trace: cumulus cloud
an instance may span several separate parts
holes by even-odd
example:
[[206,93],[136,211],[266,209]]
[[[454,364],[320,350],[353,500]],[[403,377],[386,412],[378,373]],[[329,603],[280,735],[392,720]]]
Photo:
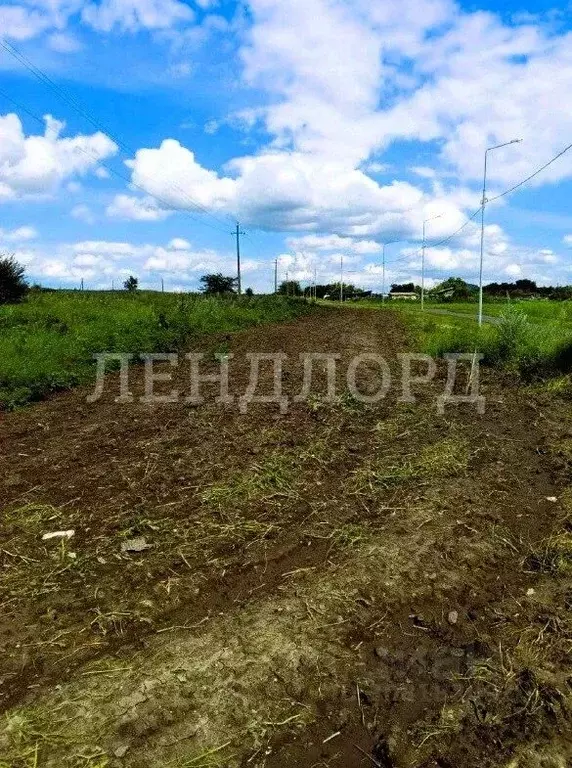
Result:
[[45,117],[46,127],[43,135],[25,135],[22,124],[18,116],[14,114],[0,115],[0,201],[21,198],[50,195],[56,191],[63,181],[77,175],[85,175],[102,160],[115,154],[118,147],[106,136],[100,132],[89,135],[79,135],[69,138],[61,136],[66,125],[48,115]]
[[76,219],[84,222],[91,225],[91,224],[95,223],[96,218],[93,212],[90,207],[84,204],[79,204],[72,209],[70,213],[71,216]]
[[188,22],[193,20],[194,16],[193,12],[188,5],[178,0],[100,0],[100,2],[89,3],[82,12],[82,19],[97,30],[108,32],[116,26],[129,31],[135,31],[142,28],[149,29],[167,29],[180,22]]
[[96,2],[87,2],[81,0],[16,0],[11,4],[0,7],[0,28],[4,36],[15,41],[25,41],[36,37],[45,32],[49,32],[48,45],[52,50],[63,53],[73,53],[81,47],[79,41],[64,29],[75,19],[100,32],[109,32],[116,28],[132,32],[143,29],[156,30],[164,30],[192,23],[196,15],[188,5],[180,0],[100,0]]
[[156,200],[152,197],[138,197],[122,194],[118,194],[107,208],[106,212],[109,217],[116,218],[139,221],[160,221],[168,217],[172,211],[168,211],[160,208]]
[[[491,157],[490,178],[494,184],[508,185],[524,177],[569,143],[572,114],[562,108],[572,87],[571,33],[555,33],[553,26],[536,19],[508,25],[498,16],[483,11],[465,12],[450,0],[413,0],[381,4],[360,0],[351,3],[322,0],[294,0],[286,5],[279,0],[249,0],[254,22],[241,52],[246,83],[264,90],[270,97],[265,105],[249,109],[274,138],[274,146],[346,160],[355,166],[361,161],[367,170],[367,160],[398,140],[440,141],[442,171],[448,169],[471,183],[482,176],[483,152],[487,146],[522,137],[524,143],[499,150]],[[572,176],[572,152],[531,182],[538,185]],[[420,165],[411,169],[425,179],[434,176],[432,169]]]
[[300,237],[291,237],[287,239],[287,244],[292,248],[296,250],[302,250],[306,249],[322,251],[326,250],[329,251],[342,249],[346,252],[362,254],[381,253],[382,247],[380,244],[371,240],[362,240],[343,237],[336,235],[328,235],[322,236],[313,234]]
[[0,243],[22,243],[31,240],[38,238],[38,234],[35,228],[31,226],[23,226],[12,230],[5,230],[0,227]]
[[17,41],[23,41],[35,37],[51,25],[48,17],[37,11],[28,9],[22,6],[14,5],[5,5],[0,7],[0,28],[4,37]]
[[173,238],[170,242],[168,247],[175,250],[190,250],[191,246],[189,242],[182,238]]
[[48,36],[47,42],[50,49],[59,53],[69,54],[70,53],[76,53],[81,50],[82,46],[77,37],[71,34],[63,32],[54,32]]
[[[197,248],[183,238],[173,238],[166,245],[149,243],[132,243],[127,241],[89,240],[72,243],[50,244],[49,249],[40,244],[34,246],[13,248],[16,258],[24,264],[30,278],[45,283],[67,285],[76,283],[82,279],[92,288],[101,287],[110,287],[112,280],[117,287],[120,281],[130,274],[138,275],[142,286],[159,287],[163,277],[168,287],[175,284],[197,290],[199,277],[206,272],[222,272],[232,275],[235,268],[235,257],[232,251],[222,252],[207,248]],[[262,267],[259,263],[246,259],[243,266],[245,274],[254,274]]]
[[306,154],[275,151],[235,159],[227,165],[228,176],[222,176],[200,165],[192,152],[177,141],[170,139],[164,141],[159,148],[140,149],[128,165],[132,168],[132,182],[176,209],[195,211],[205,208],[212,212],[236,215],[243,221],[273,231],[296,230],[338,230],[346,234],[364,235],[385,232],[404,234],[403,212],[422,207],[424,200],[423,192],[409,183],[396,181],[383,187],[361,171],[338,161]]

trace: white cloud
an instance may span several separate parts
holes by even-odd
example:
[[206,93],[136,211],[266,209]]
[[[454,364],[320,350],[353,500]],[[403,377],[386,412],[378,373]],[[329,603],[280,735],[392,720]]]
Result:
[[4,37],[10,39],[17,41],[24,41],[35,37],[51,25],[48,17],[37,11],[28,9],[21,6],[13,5],[4,5],[0,7],[0,29]]
[[8,114],[0,117],[0,201],[21,198],[50,195],[56,191],[63,181],[73,176],[84,175],[96,166],[99,161],[116,153],[118,147],[106,136],[100,132],[90,135],[79,134],[72,138],[61,137],[65,124],[49,116],[45,116],[46,126],[44,134],[25,136],[21,121],[16,114]]
[[132,182],[177,209],[197,212],[197,204],[214,212],[236,215],[243,221],[270,230],[314,230],[339,231],[345,234],[365,235],[386,232],[403,234],[403,213],[423,205],[423,192],[406,182],[393,182],[383,187],[361,171],[338,161],[301,153],[271,152],[234,159],[227,167],[232,176],[220,176],[198,164],[193,153],[174,140],[168,139],[158,149],[141,149],[128,164],[132,169]]
[[139,221],[161,221],[168,217],[172,211],[168,211],[161,209],[155,199],[151,197],[140,198],[122,194],[118,194],[107,208],[106,212],[109,217],[116,218]]
[[410,171],[419,176],[423,178],[433,179],[437,176],[436,172],[433,168],[422,166],[414,166],[410,168]]
[[[109,287],[113,279],[116,286],[129,274],[138,275],[142,285],[159,288],[161,278],[187,288],[198,289],[198,278],[204,273],[221,271],[227,274],[234,274],[235,257],[232,251],[222,253],[212,249],[198,249],[182,238],[174,238],[166,246],[149,243],[141,244],[117,241],[86,241],[35,246],[27,249],[16,249],[14,256],[25,265],[29,276],[35,280],[66,285],[76,283],[82,278],[90,283],[90,287],[104,286]],[[246,258],[244,265],[245,273],[258,271],[261,265]]]
[[523,275],[522,268],[519,264],[515,263],[509,263],[504,269],[505,274],[512,278],[519,278]]
[[38,238],[38,234],[35,228],[31,226],[23,226],[13,230],[4,230],[0,228],[0,243],[22,243],[31,240]]
[[48,32],[47,44],[53,50],[60,53],[74,53],[81,47],[79,41],[71,34],[64,30],[76,20],[100,32],[110,32],[117,28],[131,32],[135,32],[142,29],[157,30],[165,30],[192,23],[196,15],[188,5],[180,0],[97,0],[89,3],[84,0],[19,0],[12,3],[0,6],[0,29],[4,37],[17,41],[26,41]]
[[181,22],[193,21],[194,13],[188,5],[178,0],[100,0],[99,3],[89,3],[82,12],[82,19],[97,30],[108,32],[117,26],[124,30],[135,31],[142,28],[149,29],[167,29]]
[[81,50],[82,46],[78,39],[74,35],[63,32],[54,32],[47,38],[48,47],[59,53],[76,53]]
[[88,224],[94,224],[96,219],[94,214],[90,207],[84,204],[79,204],[72,209],[70,213],[71,216],[76,219],[84,222]]
[[220,178],[215,172],[205,169],[196,162],[193,152],[185,148],[176,140],[168,139],[163,141],[159,149],[140,149],[133,160],[127,163],[132,169],[132,181],[175,208],[193,209],[195,202],[214,210],[222,208],[234,202],[236,182],[232,179]]
[[190,250],[191,246],[189,242],[182,238],[174,238],[169,242],[168,247],[174,250]]
[[322,236],[313,234],[300,237],[294,237],[288,238],[287,242],[290,247],[296,250],[301,250],[308,249],[312,250],[325,251],[341,250],[358,254],[363,254],[380,253],[383,247],[377,242],[370,240],[357,240],[337,235],[330,235]]

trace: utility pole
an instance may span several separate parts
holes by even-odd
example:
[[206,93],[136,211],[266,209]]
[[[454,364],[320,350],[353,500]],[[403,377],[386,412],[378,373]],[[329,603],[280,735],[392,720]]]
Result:
[[81,281],[81,285],[80,289],[83,293],[84,289],[84,280],[82,277]]
[[382,249],[382,305],[384,304],[385,298],[385,267],[386,269],[385,255],[386,243],[384,243]]
[[164,280],[165,279],[161,278],[161,292],[164,293]]
[[289,271],[287,268],[286,273],[286,296],[288,297],[290,292],[289,279]]
[[317,269],[318,268],[314,267],[314,271],[313,292],[313,297],[315,302],[317,299],[317,295],[316,291],[317,285]]
[[421,298],[421,310],[424,311],[425,282],[425,263],[426,241],[426,223],[435,219],[441,218],[443,214],[440,214],[424,220],[423,225],[423,231],[422,254],[422,275]]
[[424,312],[424,304],[425,282],[425,259],[426,241],[425,234],[426,220],[423,223],[423,229],[422,252],[422,275],[421,298],[421,311]]
[[237,269],[237,282],[238,294],[241,295],[241,271],[240,248],[240,236],[246,234],[246,233],[240,230],[239,221],[236,225],[236,230],[232,233],[236,238]]
[[277,294],[278,292],[278,259],[275,259],[274,264],[274,293]]
[[340,303],[343,303],[343,255],[341,255],[340,260],[340,267],[341,271],[340,276]]
[[481,227],[480,250],[479,283],[479,297],[478,320],[479,326],[482,326],[483,318],[483,271],[484,249],[484,230],[486,198],[487,164],[488,152],[516,143],[520,143],[523,139],[514,139],[502,144],[487,148],[485,152],[484,159],[483,190],[481,204]]

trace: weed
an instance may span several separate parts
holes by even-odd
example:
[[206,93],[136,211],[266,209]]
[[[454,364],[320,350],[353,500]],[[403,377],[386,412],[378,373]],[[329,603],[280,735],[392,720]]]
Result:
[[48,293],[31,294],[21,305],[0,306],[0,408],[12,408],[43,397],[50,392],[68,388],[88,380],[93,373],[93,353],[110,352],[169,352],[180,347],[194,336],[215,332],[227,333],[265,322],[274,322],[295,317],[311,309],[305,303],[280,297],[260,297],[246,300],[236,297],[206,297],[198,295],[181,296],[144,291],[133,293],[55,291]]
[[398,463],[390,464],[387,458],[371,462],[359,468],[354,474],[354,484],[355,490],[363,492],[379,487],[385,489],[414,480],[426,481],[432,478],[453,477],[458,476],[466,471],[470,458],[469,443],[464,438],[450,437],[424,447],[419,454],[403,457]]
[[532,548],[530,552],[525,559],[524,564],[525,570],[533,572],[547,573],[557,575],[566,575],[572,573],[572,533],[568,531],[563,531],[551,537],[539,547]]
[[221,506],[230,501],[248,501],[259,500],[276,495],[287,496],[291,494],[293,481],[295,475],[292,457],[279,453],[274,453],[262,462],[254,465],[247,471],[238,475],[228,483],[220,485],[214,485],[204,491],[201,495],[201,500],[205,503],[217,506]]
[[[525,303],[514,305],[496,305],[494,314],[500,318],[497,323],[478,326],[467,310],[468,305],[463,305],[466,318],[446,315],[425,317],[402,308],[403,315],[407,318],[415,344],[427,353],[438,357],[450,353],[468,353],[476,350],[483,354],[485,364],[517,372],[528,381],[553,376],[561,376],[559,387],[568,393],[570,383],[561,374],[568,374],[572,367],[572,323],[569,302],[566,307],[556,302],[543,302],[534,307]],[[455,307],[454,312],[463,311],[463,307]],[[565,316],[564,322],[558,317],[559,313]]]

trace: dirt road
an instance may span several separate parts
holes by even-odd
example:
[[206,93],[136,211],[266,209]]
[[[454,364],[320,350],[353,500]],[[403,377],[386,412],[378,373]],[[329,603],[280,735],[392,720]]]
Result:
[[[569,722],[572,579],[571,493],[572,421],[568,404],[485,374],[486,413],[480,417],[471,405],[452,406],[440,417],[434,398],[443,391],[442,372],[434,384],[418,386],[416,404],[400,403],[398,353],[407,351],[407,338],[398,317],[390,312],[322,309],[300,320],[200,342],[213,373],[212,351],[233,353],[231,387],[244,393],[249,376],[246,353],[283,352],[285,393],[298,394],[303,378],[300,352],[339,353],[338,399],[327,402],[325,374],[317,376],[311,396],[281,414],[276,404],[252,404],[247,413],[212,402],[217,385],[205,386],[206,402],[198,407],[182,401],[161,405],[115,403],[115,384],[93,405],[81,389],[2,418],[0,456],[3,517],[0,544],[0,704],[5,718],[0,728],[0,767],[76,768],[341,767],[423,768],[565,766],[572,756]],[[383,401],[366,405],[347,394],[342,374],[356,354],[382,352],[394,372],[394,384]],[[374,391],[379,384],[378,369],[366,361],[357,371],[361,391]],[[134,396],[144,392],[140,368],[129,383]],[[174,374],[174,386],[186,393],[188,370]],[[74,530],[72,538],[41,539],[45,533]],[[271,387],[271,372],[265,369],[261,385]]]

